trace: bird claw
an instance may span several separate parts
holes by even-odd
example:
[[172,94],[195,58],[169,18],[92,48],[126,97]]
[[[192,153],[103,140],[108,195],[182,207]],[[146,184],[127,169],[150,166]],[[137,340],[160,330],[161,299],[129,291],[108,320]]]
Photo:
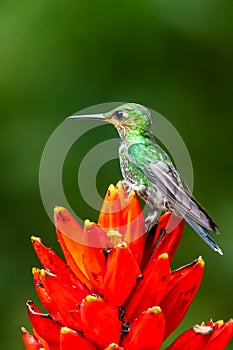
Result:
[[130,194],[131,191],[134,190],[133,185],[132,183],[126,180],[123,180],[122,183],[125,188],[127,193]]

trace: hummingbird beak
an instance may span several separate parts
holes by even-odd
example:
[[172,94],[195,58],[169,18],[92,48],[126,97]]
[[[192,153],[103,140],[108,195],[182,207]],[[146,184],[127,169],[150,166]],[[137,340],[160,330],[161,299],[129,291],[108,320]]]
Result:
[[81,119],[87,119],[102,120],[106,120],[107,118],[102,114],[91,114],[89,115],[75,115],[67,117],[66,119],[70,120]]

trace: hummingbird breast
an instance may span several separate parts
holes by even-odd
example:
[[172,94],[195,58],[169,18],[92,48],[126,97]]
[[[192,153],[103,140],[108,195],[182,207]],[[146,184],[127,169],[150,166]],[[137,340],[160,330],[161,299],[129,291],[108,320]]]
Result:
[[143,175],[139,168],[130,162],[128,151],[128,149],[130,145],[127,141],[122,141],[119,148],[119,158],[121,171],[123,176],[125,180],[133,185],[132,187],[136,190],[136,188],[140,185],[145,185],[143,179]]

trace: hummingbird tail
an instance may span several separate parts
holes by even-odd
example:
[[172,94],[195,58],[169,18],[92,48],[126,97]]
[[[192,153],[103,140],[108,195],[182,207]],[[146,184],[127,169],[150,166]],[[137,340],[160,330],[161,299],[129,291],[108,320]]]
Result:
[[185,217],[186,222],[190,225],[203,240],[215,251],[222,255],[224,255],[223,254],[222,250],[221,250],[213,239],[209,234],[207,230],[203,227],[201,226],[191,219],[187,217]]

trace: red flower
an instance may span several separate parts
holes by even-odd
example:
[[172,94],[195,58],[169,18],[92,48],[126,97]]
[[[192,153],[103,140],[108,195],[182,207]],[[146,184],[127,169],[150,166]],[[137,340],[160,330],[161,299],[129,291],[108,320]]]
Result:
[[167,349],[168,350],[193,349],[218,350],[226,349],[225,348],[231,339],[233,335],[233,319],[231,319],[225,323],[223,321],[219,321],[214,323],[212,320],[206,323],[207,324],[197,325],[190,329],[185,332],[174,341]]
[[[144,218],[137,198],[133,190],[129,195],[120,182],[116,187],[110,186],[104,200],[97,224],[87,220],[83,229],[65,208],[56,207],[54,213],[57,236],[65,257],[66,263],[50,248],[45,247],[39,238],[32,237],[32,243],[44,269],[33,268],[33,277],[36,290],[42,304],[48,310],[48,314],[42,313],[30,300],[27,304],[29,317],[33,327],[33,336],[22,327],[22,337],[27,350],[75,350],[79,349],[88,350],[154,350],[159,349],[165,339],[173,332],[183,319],[199,287],[204,271],[204,260],[200,257],[190,264],[171,272],[170,263],[181,238],[185,222],[168,212],[159,218],[158,223],[150,232],[144,234]],[[233,320],[224,323],[220,321],[215,323],[211,321],[186,331],[172,344],[167,349],[172,350],[205,349],[209,350],[224,349],[233,335]]]

